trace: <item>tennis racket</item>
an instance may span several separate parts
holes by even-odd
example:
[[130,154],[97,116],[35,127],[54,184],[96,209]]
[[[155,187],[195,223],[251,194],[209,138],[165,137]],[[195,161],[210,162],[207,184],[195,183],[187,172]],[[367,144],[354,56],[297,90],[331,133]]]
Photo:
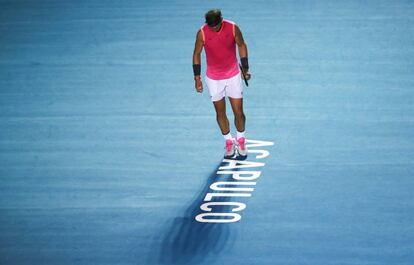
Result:
[[241,64],[239,62],[239,67],[243,76],[244,81],[246,86],[248,87],[248,80],[246,79],[246,75],[243,69]]

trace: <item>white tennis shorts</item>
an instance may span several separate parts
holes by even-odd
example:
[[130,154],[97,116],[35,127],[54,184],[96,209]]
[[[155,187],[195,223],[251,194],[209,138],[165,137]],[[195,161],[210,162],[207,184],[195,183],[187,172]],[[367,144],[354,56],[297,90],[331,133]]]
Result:
[[226,96],[232,98],[243,98],[243,90],[241,82],[241,78],[240,73],[239,73],[234,76],[230,78],[221,80],[215,80],[211,79],[206,76],[205,79],[211,98],[212,101],[218,101],[225,97]]

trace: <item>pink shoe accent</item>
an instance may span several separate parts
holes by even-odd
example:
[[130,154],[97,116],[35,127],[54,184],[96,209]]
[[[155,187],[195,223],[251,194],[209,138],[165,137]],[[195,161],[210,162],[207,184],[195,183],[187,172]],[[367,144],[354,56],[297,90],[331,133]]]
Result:
[[233,141],[229,139],[227,140],[226,141],[226,151],[229,152],[233,149]]
[[237,140],[238,144],[240,149],[244,151],[245,149],[245,139],[246,138],[242,137],[238,139]]

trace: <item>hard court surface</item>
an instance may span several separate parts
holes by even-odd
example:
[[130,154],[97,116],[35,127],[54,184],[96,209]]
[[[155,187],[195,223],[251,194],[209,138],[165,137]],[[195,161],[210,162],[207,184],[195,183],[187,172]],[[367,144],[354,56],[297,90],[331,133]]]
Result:
[[[34,0],[0,0],[0,264],[62,265],[73,264],[149,264],[176,264],[385,265],[406,265],[414,263],[414,9],[413,1],[247,1],[184,1]],[[238,223],[208,224],[195,222],[194,217],[222,162],[223,144],[207,90],[202,94],[195,93],[191,64],[196,31],[202,25],[204,12],[213,7],[220,7],[225,18],[235,21],[241,29],[248,45],[252,79],[244,94],[244,105],[247,118],[247,138],[274,142],[273,146],[264,147],[269,153],[251,197],[231,199],[247,204]]]

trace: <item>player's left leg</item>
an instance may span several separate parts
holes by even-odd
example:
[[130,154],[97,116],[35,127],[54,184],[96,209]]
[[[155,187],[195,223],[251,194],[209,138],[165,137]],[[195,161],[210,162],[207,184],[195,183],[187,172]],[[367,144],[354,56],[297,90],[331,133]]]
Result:
[[234,115],[234,120],[237,131],[236,138],[237,150],[240,156],[246,156],[247,154],[247,150],[245,146],[245,135],[244,137],[245,130],[245,126],[246,118],[243,109],[243,98],[229,98],[232,108]]
[[239,73],[237,75],[227,80],[226,94],[229,98],[233,112],[234,116],[234,120],[237,131],[236,138],[236,148],[240,156],[247,156],[247,151],[245,145],[245,135],[244,137],[245,130],[245,126],[246,118],[243,109],[243,90]]
[[230,101],[234,116],[234,121],[238,132],[244,132],[245,130],[245,126],[246,118],[243,109],[243,98],[233,98],[229,97],[229,101]]

